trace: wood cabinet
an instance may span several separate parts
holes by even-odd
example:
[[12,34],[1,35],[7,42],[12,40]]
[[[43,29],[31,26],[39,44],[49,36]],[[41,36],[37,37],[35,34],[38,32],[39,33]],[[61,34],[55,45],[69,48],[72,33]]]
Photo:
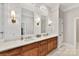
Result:
[[22,47],[22,50],[21,55],[24,56],[37,56],[38,54],[38,47],[39,47],[38,43],[32,43],[34,44],[30,44]]
[[39,45],[39,56],[43,56],[47,54],[47,50],[48,46],[47,48],[48,44],[47,46],[47,40],[46,40],[39,42],[40,47]]
[[16,49],[7,50],[9,51],[0,52],[0,56],[13,56],[20,55],[21,48],[14,48]]
[[57,48],[57,37],[52,38],[48,39],[48,52],[50,52],[56,48]]
[[22,56],[38,56],[38,48],[33,48],[35,49],[30,49],[30,50],[23,52],[22,51]]
[[57,37],[54,37],[40,41],[36,42],[26,45],[16,48],[6,51],[2,52],[0,52],[0,56],[45,56],[46,55],[53,50],[57,48]]
[[53,43],[54,46],[53,47],[54,49],[57,48],[57,38],[54,38]]
[[49,40],[48,41],[48,52],[52,51],[52,50],[54,46],[52,38]]

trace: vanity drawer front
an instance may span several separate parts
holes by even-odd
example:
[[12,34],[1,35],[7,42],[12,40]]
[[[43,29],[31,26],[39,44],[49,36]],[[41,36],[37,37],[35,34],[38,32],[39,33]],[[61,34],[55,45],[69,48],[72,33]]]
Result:
[[22,47],[22,50],[23,52],[29,50],[30,49],[34,49],[32,48],[38,47],[38,43],[31,43],[33,44],[26,45]]
[[49,38],[49,40],[51,40],[54,39],[52,40],[56,39],[57,41],[57,36],[55,37]]
[[53,39],[57,40],[58,37],[54,37]]
[[38,42],[41,44],[39,45],[47,44],[47,40],[45,40]]
[[38,56],[38,48],[34,48],[32,49],[31,49],[22,53],[21,55],[24,56]]
[[16,54],[20,54],[21,48],[15,48],[17,49],[7,50],[9,51],[0,52],[0,56],[16,56]]

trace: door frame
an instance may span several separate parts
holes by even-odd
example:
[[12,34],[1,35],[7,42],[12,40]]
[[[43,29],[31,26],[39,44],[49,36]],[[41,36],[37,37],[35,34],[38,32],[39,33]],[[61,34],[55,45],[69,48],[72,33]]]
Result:
[[[63,18],[59,18],[58,28],[59,30],[58,30],[58,34],[59,36],[58,36],[58,48],[60,48],[64,44],[64,42],[63,43],[59,43],[60,40],[60,38],[59,38],[60,37],[60,20],[63,20],[63,23],[64,23],[64,19]],[[64,32],[64,27],[63,27],[63,32]],[[63,34],[63,38],[62,39],[64,38],[64,34]],[[63,24],[64,25],[64,24]]]
[[77,19],[78,21],[79,17],[76,17],[74,20],[74,43],[76,50],[77,48],[77,26],[76,28],[77,24]]

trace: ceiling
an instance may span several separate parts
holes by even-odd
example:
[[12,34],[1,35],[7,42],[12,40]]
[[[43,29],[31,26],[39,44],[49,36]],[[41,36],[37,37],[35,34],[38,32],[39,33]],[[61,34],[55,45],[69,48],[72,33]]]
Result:
[[60,8],[64,11],[66,11],[76,7],[79,7],[79,3],[35,3],[36,6],[44,5],[48,7],[49,8],[53,8],[51,9],[58,7],[56,6],[60,5]]
[[79,7],[79,3],[24,3],[21,5],[26,6],[27,5],[32,6],[32,10],[34,6],[35,8],[35,6],[38,7],[42,5],[43,5],[49,8],[50,10],[52,8],[53,9],[57,7],[58,6],[60,6],[60,9],[63,9],[61,10],[66,11],[76,7]]
[[78,7],[79,7],[79,3],[61,3],[60,6],[63,11],[66,11],[73,8]]
[[36,5],[44,5],[50,8],[54,8],[55,7],[59,4],[57,3],[36,3]]
[[57,7],[59,4],[57,3],[31,3],[37,7],[44,6],[45,6],[49,9],[51,9],[52,7],[52,9]]

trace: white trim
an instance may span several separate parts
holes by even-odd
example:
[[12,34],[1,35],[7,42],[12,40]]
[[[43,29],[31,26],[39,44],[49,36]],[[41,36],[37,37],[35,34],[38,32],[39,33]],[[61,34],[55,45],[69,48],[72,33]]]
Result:
[[74,40],[75,48],[77,48],[76,44],[77,45],[76,33],[77,35],[76,30],[76,25],[77,21],[79,18],[79,17],[76,17],[74,20]]
[[57,10],[57,7],[53,8],[50,10],[53,12]]
[[69,48],[73,48],[74,49],[73,45],[69,43],[63,43],[63,45]]
[[64,42],[60,44],[58,44],[58,48],[62,48],[60,47],[64,46]]
[[70,7],[69,7],[65,9],[62,10],[65,12],[71,10],[75,8],[79,7],[79,5],[75,5]]
[[52,12],[57,11],[55,10],[59,10],[60,6],[59,3],[56,7],[52,8],[51,9]]
[[74,41],[75,47],[76,49],[76,42],[77,44],[76,40],[77,42],[76,35],[76,23],[77,19],[79,19],[79,18],[76,18],[74,20]]
[[58,48],[61,48],[63,46],[70,48],[75,49],[73,45],[69,43],[63,42],[62,44],[58,44]]

